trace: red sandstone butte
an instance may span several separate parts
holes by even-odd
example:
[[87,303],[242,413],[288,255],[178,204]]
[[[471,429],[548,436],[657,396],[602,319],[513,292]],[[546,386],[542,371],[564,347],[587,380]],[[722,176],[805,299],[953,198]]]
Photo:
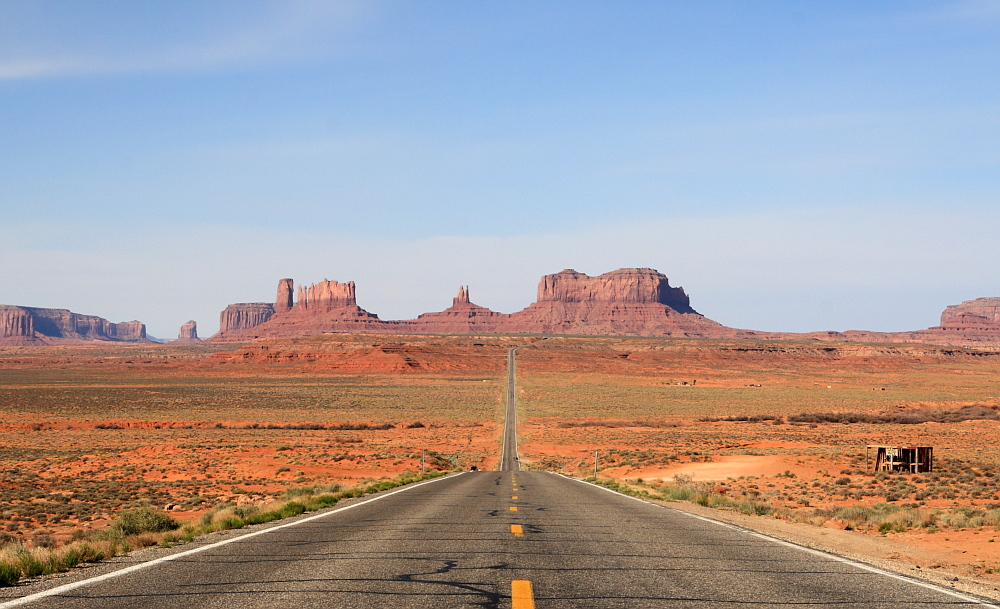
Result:
[[26,345],[69,344],[92,341],[147,342],[145,325],[138,321],[112,323],[98,316],[78,314],[64,309],[52,309],[6,305],[0,305],[0,345]]
[[[357,305],[354,282],[325,281],[298,289],[290,278],[279,280],[276,303],[249,303],[230,305],[222,313],[219,333],[208,340],[216,342],[245,341],[260,338],[286,338],[310,336],[327,332],[350,333],[513,334],[517,333],[759,339],[780,340],[851,341],[943,344],[968,346],[1000,344],[1000,298],[982,298],[946,308],[940,326],[912,332],[833,331],[805,333],[761,332],[728,328],[696,312],[683,288],[671,286],[665,275],[649,268],[625,268],[593,277],[571,270],[544,276],[539,282],[536,302],[521,311],[509,314],[497,312],[471,302],[468,286],[461,286],[450,307],[440,312],[425,313],[412,320],[383,320]],[[24,324],[11,318],[7,325]]]
[[[296,301],[291,301],[294,284],[291,279],[280,279],[275,306],[262,303],[231,305],[224,311],[220,332],[209,341],[240,341],[258,338],[282,338],[314,335],[325,332],[373,333],[529,333],[711,337],[731,337],[736,332],[704,317],[691,308],[688,296],[681,288],[670,287],[667,277],[652,269],[621,269],[595,277],[569,270],[543,277],[538,287],[538,301],[522,311],[511,314],[499,313],[471,302],[467,286],[462,286],[450,307],[444,311],[424,314],[413,320],[384,321],[357,306],[354,282],[341,283],[327,280],[308,287],[299,286]],[[248,311],[251,306],[263,312],[252,323],[249,315],[243,315],[236,324],[232,317]]]
[[203,342],[197,335],[197,326],[196,321],[190,320],[181,326],[176,340],[170,341],[174,344],[197,344]]

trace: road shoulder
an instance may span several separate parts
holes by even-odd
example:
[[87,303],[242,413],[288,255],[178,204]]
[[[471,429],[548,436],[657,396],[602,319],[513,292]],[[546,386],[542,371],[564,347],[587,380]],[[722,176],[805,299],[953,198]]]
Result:
[[1000,601],[1000,586],[952,562],[953,558],[942,553],[930,552],[888,537],[876,537],[852,531],[825,528],[764,516],[753,516],[737,512],[705,507],[687,502],[650,501],[653,503],[712,520],[730,524],[798,545],[832,554],[906,576],[932,583],[941,587]]

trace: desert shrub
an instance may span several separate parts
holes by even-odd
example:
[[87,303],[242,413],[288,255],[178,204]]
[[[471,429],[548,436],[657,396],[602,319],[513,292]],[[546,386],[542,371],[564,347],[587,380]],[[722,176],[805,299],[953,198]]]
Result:
[[854,525],[858,525],[880,520],[885,512],[872,507],[859,505],[857,506],[851,506],[838,510],[835,515],[836,518],[843,520]]
[[300,515],[306,511],[306,505],[296,501],[290,501],[280,508],[280,512],[284,518]]
[[746,422],[757,423],[767,421],[780,421],[784,418],[774,415],[770,415],[764,414],[762,415],[739,415],[723,417],[702,417],[698,419],[701,422]]
[[672,501],[689,501],[694,495],[694,491],[688,488],[673,486],[666,486],[660,489],[665,499]]
[[20,538],[4,531],[0,531],[0,548],[2,548],[9,545],[21,543]]
[[6,587],[15,585],[20,580],[21,574],[20,568],[5,561],[0,561],[0,586]]
[[147,532],[160,532],[171,531],[180,527],[179,523],[164,512],[150,508],[146,507],[123,511],[108,529],[113,536],[121,537],[140,534]]
[[919,424],[927,422],[948,423],[954,423],[972,420],[1000,420],[1000,405],[972,405],[949,410],[941,409],[921,409],[902,412],[894,412],[879,414],[873,414],[853,412],[833,413],[805,413],[787,416],[787,420],[791,423],[852,423],[899,424]]
[[772,514],[775,510],[774,506],[768,503],[761,502],[750,499],[745,499],[735,504],[738,511],[751,515],[762,516]]

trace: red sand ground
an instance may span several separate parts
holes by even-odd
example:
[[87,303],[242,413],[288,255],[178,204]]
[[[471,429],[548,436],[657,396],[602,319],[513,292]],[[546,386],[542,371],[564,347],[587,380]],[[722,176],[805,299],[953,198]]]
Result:
[[[1000,354],[982,350],[884,345],[594,338],[471,337],[335,336],[235,346],[0,348],[0,386],[4,407],[0,430],[9,440],[0,460],[5,472],[0,517],[26,538],[43,531],[65,538],[74,527],[101,528],[124,504],[121,498],[102,498],[99,491],[118,481],[130,493],[160,492],[147,500],[158,506],[177,505],[182,518],[193,518],[218,501],[260,502],[290,486],[379,479],[419,468],[419,449],[432,450],[431,468],[495,465],[502,408],[504,362],[509,346],[533,344],[519,353],[522,463],[584,475],[592,471],[594,450],[601,451],[600,476],[657,485],[679,477],[735,500],[751,497],[776,506],[780,519],[716,511],[721,517],[785,524],[806,539],[846,538],[871,555],[992,583],[1000,562],[994,526],[917,528],[898,533],[838,531],[836,519],[810,516],[817,510],[882,503],[897,480],[878,481],[864,472],[863,447],[867,444],[934,445],[942,479],[906,477],[912,491],[890,503],[951,511],[966,506],[986,511],[1000,507],[998,455],[986,448],[1000,442],[1000,422],[988,420],[910,425],[874,423],[789,424],[789,415],[829,412],[896,413],[957,409],[968,405],[1000,406]],[[71,506],[93,505],[92,514],[53,522],[25,516],[26,506],[58,496],[67,495]],[[700,420],[741,415],[781,417],[781,424]],[[305,429],[346,423],[393,424],[390,429]],[[822,520],[827,528],[792,521]],[[27,490],[44,498],[25,499]]]

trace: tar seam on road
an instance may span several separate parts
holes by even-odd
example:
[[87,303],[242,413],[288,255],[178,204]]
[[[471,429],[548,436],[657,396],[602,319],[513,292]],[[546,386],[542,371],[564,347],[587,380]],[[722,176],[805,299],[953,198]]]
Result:
[[402,488],[370,499],[329,511],[324,512],[295,521],[226,539],[182,552],[141,563],[112,572],[56,587],[23,597],[0,603],[0,609],[5,609],[18,606],[102,581],[111,579],[163,563],[168,562],[228,544],[244,540],[285,528],[290,527],[348,510],[421,486],[442,480],[453,476],[446,476],[406,486]]
[[565,478],[591,486],[625,498],[632,499],[641,503],[664,509],[670,509],[675,512],[695,519],[748,534],[763,540],[843,563],[877,574],[946,594],[964,601],[996,609],[1000,609],[998,605],[945,588],[932,583],[909,577],[831,553],[803,546],[735,525],[650,502],[640,498],[623,494],[603,486],[561,474]]

